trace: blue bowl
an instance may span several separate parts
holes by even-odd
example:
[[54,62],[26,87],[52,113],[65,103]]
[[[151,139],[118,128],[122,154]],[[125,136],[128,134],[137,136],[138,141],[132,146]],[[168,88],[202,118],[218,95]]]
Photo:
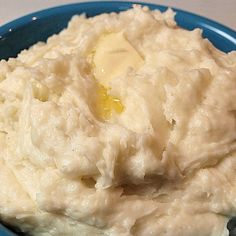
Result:
[[[94,16],[101,13],[117,12],[129,9],[135,3],[148,6],[151,9],[158,9],[161,11],[165,11],[168,7],[159,5],[136,2],[125,2],[113,1],[111,2],[89,2],[79,3],[61,6],[48,9],[30,14],[13,21],[1,27],[0,28],[0,59],[7,59],[11,57],[16,57],[21,50],[25,49],[39,41],[45,41],[51,35],[59,32],[66,27],[68,22],[74,14],[86,13],[88,17]],[[216,47],[222,51],[227,52],[234,50],[236,50],[236,33],[234,30],[208,19],[188,12],[173,8],[177,12],[176,19],[178,25],[186,29],[191,30],[195,28],[199,28],[203,29],[203,36],[209,39]],[[15,234],[0,225],[0,236],[13,236]]]
[[1,225],[0,226],[0,236],[18,236],[16,234],[12,232],[8,229],[5,227]]
[[[72,15],[77,14],[86,13],[88,17],[106,12],[117,12],[129,9],[134,2],[119,2],[113,1],[111,2],[88,2],[66,5],[53,8],[33,13],[13,21],[1,27],[0,28],[0,59],[7,59],[10,57],[15,57],[21,50],[25,49],[39,41],[44,41],[51,35],[59,32],[64,28],[65,28]],[[236,50],[236,32],[222,25],[203,17],[177,9],[173,9],[177,12],[176,18],[178,25],[186,29],[191,30],[197,27],[203,29],[203,36],[207,38],[219,49],[225,52]],[[153,9],[158,9],[164,12],[168,7],[157,5],[137,2],[137,4],[146,5]]]

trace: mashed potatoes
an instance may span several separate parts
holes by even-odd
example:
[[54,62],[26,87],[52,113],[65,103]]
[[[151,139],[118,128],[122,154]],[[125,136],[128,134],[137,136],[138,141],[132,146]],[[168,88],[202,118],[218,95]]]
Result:
[[0,213],[1,219],[33,235],[47,236],[52,235],[95,236],[99,235],[116,236],[216,236],[228,235],[226,225],[228,219],[236,214],[236,52],[226,54],[219,51],[206,39],[202,38],[200,29],[187,31],[176,26],[173,12],[169,10],[162,14],[158,11],[151,11],[145,7],[135,6],[130,10],[119,13],[104,14],[88,19],[84,16],[74,16],[65,30],[49,38],[47,43],[39,43],[20,53],[17,58],[0,61]]

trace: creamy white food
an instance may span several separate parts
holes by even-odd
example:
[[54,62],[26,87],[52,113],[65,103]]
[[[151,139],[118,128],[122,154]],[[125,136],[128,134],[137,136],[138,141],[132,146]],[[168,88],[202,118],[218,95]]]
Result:
[[49,38],[46,43],[37,43],[28,50],[24,50],[15,58],[0,61],[0,219],[18,227],[23,231],[38,236],[60,235],[89,236],[93,235],[122,236],[215,236],[228,235],[226,224],[229,218],[236,214],[236,52],[224,53],[216,49],[207,39],[203,39],[201,29],[187,31],[178,27],[174,20],[174,13],[170,10],[163,13],[136,6],[133,9],[120,13],[103,14],[89,19],[82,15],[73,17],[67,28],[60,33]]

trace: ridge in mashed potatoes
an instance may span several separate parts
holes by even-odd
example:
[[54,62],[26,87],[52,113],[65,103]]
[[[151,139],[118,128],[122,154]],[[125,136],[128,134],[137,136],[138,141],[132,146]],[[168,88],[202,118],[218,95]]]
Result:
[[2,220],[17,227],[31,235],[45,236],[54,235],[165,236],[218,236],[227,235],[226,224],[228,218],[236,214],[236,168],[236,52],[226,54],[219,51],[206,39],[202,38],[200,29],[189,31],[179,28],[174,21],[174,14],[170,9],[163,13],[135,5],[133,9],[118,13],[104,14],[89,18],[82,15],[73,17],[67,28],[60,33],[49,38],[45,44],[41,42],[22,52],[15,58],[0,62],[0,214]]

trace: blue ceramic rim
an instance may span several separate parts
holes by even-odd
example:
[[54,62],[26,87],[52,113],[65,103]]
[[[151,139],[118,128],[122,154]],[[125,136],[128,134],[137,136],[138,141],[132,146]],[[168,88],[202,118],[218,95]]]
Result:
[[[169,6],[157,5],[159,4],[140,2],[130,1],[126,2],[122,1],[92,1],[90,2],[83,2],[68,4],[63,5],[45,9],[43,10],[37,11],[21,17],[3,25],[4,26],[0,26],[0,39],[15,29],[23,26],[35,19],[36,20],[42,18],[46,18],[50,16],[59,14],[61,13],[70,12],[72,7],[79,5],[85,9],[85,12],[87,7],[92,7],[96,8],[98,4],[108,5],[113,4],[114,8],[118,5],[120,10],[130,8],[133,4],[137,4],[147,6],[151,9],[158,9],[161,11],[165,11]],[[210,30],[213,31],[222,36],[236,45],[236,31],[226,26],[215,21],[209,19],[205,17],[176,8],[171,8],[175,11],[180,13],[186,16],[191,20],[197,20],[201,25]]]
[[18,236],[16,234],[11,231],[6,227],[0,224],[0,236]]

